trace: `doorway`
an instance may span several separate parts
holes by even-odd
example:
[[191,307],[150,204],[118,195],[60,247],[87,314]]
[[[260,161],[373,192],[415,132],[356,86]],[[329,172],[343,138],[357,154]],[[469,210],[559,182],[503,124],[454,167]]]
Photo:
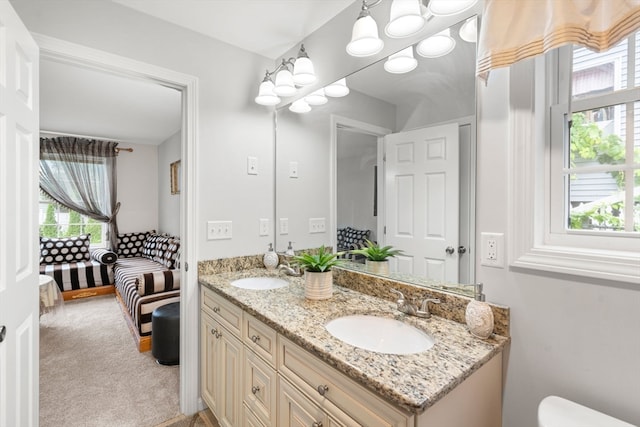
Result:
[[198,81],[196,77],[100,51],[50,37],[34,34],[34,38],[40,49],[41,60],[48,59],[113,74],[146,81],[178,90],[182,95],[182,116],[180,157],[181,162],[179,182],[181,183],[179,209],[180,214],[181,258],[181,269],[182,283],[180,308],[181,312],[180,333],[180,412],[187,414],[194,414],[199,408],[198,369],[199,364],[197,347],[199,320],[199,304],[197,278],[197,269],[188,267],[196,264],[195,219],[197,186],[195,180],[196,173],[195,152],[197,144],[197,103]]

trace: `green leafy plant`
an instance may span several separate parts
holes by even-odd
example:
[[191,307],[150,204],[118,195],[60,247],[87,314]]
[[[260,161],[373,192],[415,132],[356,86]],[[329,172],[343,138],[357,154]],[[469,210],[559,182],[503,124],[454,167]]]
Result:
[[295,264],[299,266],[300,268],[310,272],[321,272],[330,271],[332,267],[342,265],[342,260],[337,258],[344,253],[341,252],[333,253],[323,245],[318,249],[317,253],[306,252],[293,257]]
[[55,207],[52,203],[47,206],[46,214],[44,222],[40,227],[40,235],[43,237],[57,237],[58,230],[58,226],[55,214]]
[[362,248],[349,251],[352,254],[356,254],[365,256],[368,260],[373,261],[384,261],[391,257],[398,255],[403,253],[403,250],[395,249],[391,246],[386,246],[382,247],[375,243],[367,239],[366,240],[366,246]]

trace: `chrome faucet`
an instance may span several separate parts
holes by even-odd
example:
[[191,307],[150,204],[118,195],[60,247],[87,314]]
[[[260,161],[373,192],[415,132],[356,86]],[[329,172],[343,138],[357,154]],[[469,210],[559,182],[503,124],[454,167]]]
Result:
[[396,302],[398,310],[404,313],[415,316],[423,318],[430,318],[431,316],[428,305],[429,302],[438,303],[442,302],[438,299],[430,298],[423,299],[419,308],[415,302],[408,302],[402,292],[395,289],[390,289],[391,292],[399,296]]
[[284,271],[285,274],[291,276],[295,276],[297,277],[302,276],[303,272],[297,265],[293,267],[290,264],[289,260],[291,256],[284,254],[279,254],[282,256],[283,262],[278,265],[278,271]]

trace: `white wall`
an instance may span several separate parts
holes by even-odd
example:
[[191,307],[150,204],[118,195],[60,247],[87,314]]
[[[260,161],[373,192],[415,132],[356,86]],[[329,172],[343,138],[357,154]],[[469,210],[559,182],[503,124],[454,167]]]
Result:
[[[507,361],[504,407],[504,427],[537,427],[536,412],[539,401],[547,395],[557,394],[640,426],[640,291],[637,287],[611,282],[589,280],[578,277],[531,271],[482,267],[477,259],[477,280],[484,283],[488,300],[510,306],[512,342]],[[479,85],[478,162],[477,187],[477,240],[482,232],[505,232],[505,242],[509,242],[507,211],[511,201],[507,190],[509,146],[517,142],[509,140],[509,70],[492,71],[488,86]]]
[[133,152],[120,151],[117,160],[117,183],[118,199],[121,205],[118,215],[118,227],[120,233],[148,231],[154,229],[158,231],[158,147],[152,145],[122,143],[118,145],[124,148],[129,147],[133,148]]
[[[199,79],[199,145],[197,151],[199,192],[198,197],[198,259],[210,259],[263,252],[264,238],[258,238],[258,219],[273,217],[273,145],[272,116],[267,108],[256,105],[253,100],[266,68],[273,67],[273,61],[154,18],[109,1],[80,2],[67,0],[53,1],[34,0],[30,1],[13,1],[12,5],[30,31],[62,39],[194,76]],[[233,240],[206,241],[206,220],[233,220]],[[247,176],[246,171],[247,155],[259,158],[259,176]]]
[[171,189],[170,185],[171,181],[170,168],[170,164],[181,159],[181,132],[179,131],[161,144],[158,148],[158,180],[159,222],[158,231],[164,233],[168,233],[176,236],[180,236],[180,194],[171,194]]

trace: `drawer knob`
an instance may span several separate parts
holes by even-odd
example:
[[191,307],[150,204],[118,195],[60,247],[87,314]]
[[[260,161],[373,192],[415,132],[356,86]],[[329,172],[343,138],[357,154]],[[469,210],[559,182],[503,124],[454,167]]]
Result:
[[219,307],[213,307],[213,312],[215,313],[219,313],[220,310]]
[[251,336],[251,340],[255,343],[260,340],[260,336],[256,335],[252,335],[254,336]]
[[312,424],[312,427],[323,427],[323,423],[321,421],[317,421]]
[[260,387],[258,386],[252,386],[251,390],[254,395],[256,394],[260,391]]
[[214,328],[214,329],[211,330],[211,334],[215,336],[216,338],[220,338],[221,334],[218,330]]
[[322,396],[326,395],[325,394],[328,390],[329,389],[327,385],[319,385],[317,388],[318,393]]

